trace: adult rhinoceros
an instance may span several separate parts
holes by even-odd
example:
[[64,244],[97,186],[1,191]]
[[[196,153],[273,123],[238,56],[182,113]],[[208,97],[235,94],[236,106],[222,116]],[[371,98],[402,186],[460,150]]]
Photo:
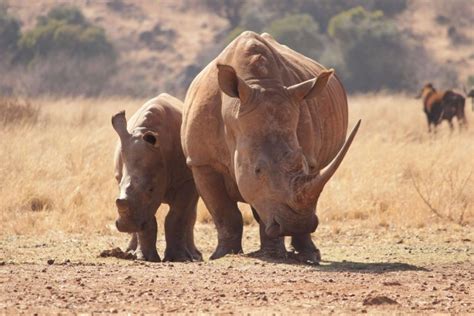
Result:
[[242,252],[241,242],[243,226],[242,216],[237,206],[238,201],[249,203],[260,226],[261,250],[272,255],[286,255],[283,236],[292,236],[292,245],[298,257],[305,261],[319,262],[320,255],[310,236],[317,228],[316,205],[321,191],[338,167],[347,151],[358,129],[358,124],[344,144],[348,121],[348,112],[346,94],[339,80],[333,75],[333,70],[326,70],[323,66],[279,43],[267,34],[258,35],[252,32],[244,32],[238,37],[194,79],[186,95],[181,132],[181,139],[187,163],[191,167],[197,188],[212,216],[218,232],[218,245],[210,259],[216,259],[230,253]]

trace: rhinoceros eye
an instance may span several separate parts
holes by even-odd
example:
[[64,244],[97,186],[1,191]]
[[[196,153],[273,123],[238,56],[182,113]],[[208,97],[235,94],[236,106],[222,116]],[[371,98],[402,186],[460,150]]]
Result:
[[153,145],[157,144],[156,143],[156,137],[154,135],[150,134],[146,134],[143,136],[143,140]]

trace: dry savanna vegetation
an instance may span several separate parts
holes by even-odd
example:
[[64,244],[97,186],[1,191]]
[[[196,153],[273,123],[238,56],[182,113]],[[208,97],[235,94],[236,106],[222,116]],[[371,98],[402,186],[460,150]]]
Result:
[[[101,1],[39,0],[0,0],[0,228],[0,314],[161,314],[165,313],[274,314],[353,314],[437,313],[470,314],[474,309],[474,163],[474,99],[466,99],[467,130],[450,129],[444,121],[435,133],[429,133],[421,100],[413,97],[427,81],[440,90],[453,89],[465,95],[474,87],[473,0],[309,0],[287,1],[259,0],[232,1],[210,0],[105,0]],[[349,94],[349,131],[360,118],[363,123],[343,163],[322,192],[317,211],[320,223],[312,238],[322,254],[319,264],[297,261],[286,237],[287,254],[275,259],[260,252],[259,228],[247,204],[239,204],[244,217],[243,254],[225,256],[217,260],[207,260],[217,245],[217,231],[203,201],[199,202],[194,239],[205,260],[198,262],[146,262],[134,259],[135,254],[123,252],[131,237],[115,229],[117,184],[114,178],[113,153],[118,138],[111,125],[111,115],[124,109],[129,117],[158,90],[182,98],[193,79],[224,47],[244,30],[269,33],[278,41],[336,71]],[[166,245],[163,223],[169,207],[162,205],[158,211],[157,251],[163,259]]]
[[[395,227],[422,227],[437,223],[451,222],[461,225],[473,224],[474,217],[474,180],[472,158],[474,154],[474,132],[472,128],[467,131],[451,133],[446,123],[434,134],[428,134],[421,103],[410,96],[377,94],[350,96],[350,126],[361,117],[363,125],[345,161],[323,193],[318,206],[318,213],[322,223],[327,223],[336,228],[347,220],[357,220],[369,226]],[[44,99],[31,101],[6,99],[1,101],[0,154],[0,174],[3,184],[0,188],[1,234],[39,234],[50,231],[111,233],[116,213],[113,202],[117,189],[113,174],[113,150],[117,138],[110,124],[110,116],[123,108],[130,116],[145,100],[125,99]],[[200,202],[198,222],[211,222],[210,215]],[[242,204],[246,224],[256,225],[248,208]],[[157,212],[160,219],[167,213],[166,205]],[[472,112],[467,108],[468,121],[474,122]]]
[[[420,102],[410,96],[377,94],[350,96],[350,125],[362,117],[363,126],[343,164],[323,192],[319,205],[320,227],[312,236],[324,256],[320,266],[308,266],[291,260],[270,260],[252,255],[259,247],[258,228],[247,206],[242,205],[245,221],[243,244],[245,255],[227,256],[218,260],[186,264],[172,263],[146,263],[98,256],[103,250],[125,246],[129,235],[117,232],[113,224],[116,216],[113,200],[117,191],[113,173],[113,150],[117,138],[110,124],[111,115],[124,108],[130,116],[144,100],[116,98],[112,99],[5,99],[1,100],[0,153],[0,226],[0,313],[136,313],[213,313],[217,312],[282,313],[314,313],[316,308],[323,313],[353,313],[430,312],[439,311],[459,313],[472,311],[472,279],[474,194],[472,157],[474,153],[473,130],[450,133],[448,125],[442,125],[437,134],[428,134]],[[195,235],[196,244],[207,259],[217,243],[216,232],[206,208],[200,203]],[[157,212],[160,224],[157,247],[161,256],[164,250],[163,219],[168,209],[164,206]],[[468,120],[474,123],[474,116],[469,108]]]

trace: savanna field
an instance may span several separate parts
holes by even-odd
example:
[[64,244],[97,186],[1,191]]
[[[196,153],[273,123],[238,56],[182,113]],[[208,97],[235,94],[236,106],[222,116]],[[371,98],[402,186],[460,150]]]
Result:
[[[354,220],[370,227],[428,227],[433,224],[451,222],[464,226],[472,224],[474,219],[474,166],[471,161],[474,154],[474,128],[460,132],[456,126],[451,134],[445,121],[435,134],[428,134],[421,101],[405,95],[381,95],[358,95],[349,97],[350,115],[350,129],[360,117],[362,126],[348,157],[324,191],[318,206],[318,213],[322,221],[335,226]],[[118,139],[110,123],[111,116],[124,108],[129,118],[145,100],[118,99],[74,99],[19,101],[20,110],[14,113],[15,109],[1,105],[5,121],[1,123],[1,177],[7,185],[1,186],[2,234],[16,234],[21,235],[47,233],[52,231],[113,233],[110,228],[116,215],[114,202],[118,187],[114,178],[113,153]],[[207,223],[211,221],[204,204],[199,205],[198,223]],[[474,117],[468,99],[466,109],[468,121],[474,123]],[[256,224],[244,205],[246,224]],[[158,214],[161,219],[167,211],[164,207]]]
[[[284,314],[473,314],[474,308],[474,97],[474,63],[474,0],[302,0],[290,1],[256,0],[223,1],[207,0],[0,0],[0,315],[105,314]],[[138,249],[126,252],[131,235],[116,230],[118,185],[114,176],[114,151],[119,138],[111,123],[111,116],[124,109],[128,119],[145,101],[162,92],[181,98],[206,81],[198,74],[216,58],[227,66],[218,81],[221,92],[232,95],[246,90],[237,77],[245,78],[255,65],[266,73],[277,53],[266,54],[270,40],[261,33],[269,34],[278,42],[336,72],[348,95],[349,132],[360,118],[363,122],[344,160],[322,192],[316,209],[320,224],[311,237],[321,254],[321,261],[310,241],[301,236],[286,239],[286,252],[277,240],[260,242],[259,226],[247,204],[238,204],[243,216],[242,253],[209,260],[217,245],[217,230],[205,204],[199,199],[193,240],[205,260],[190,262],[154,262],[154,221],[142,222]],[[190,258],[190,233],[176,234],[188,227],[179,216],[168,216],[168,244],[163,233],[169,206],[163,204],[156,213],[158,228],[156,248],[161,259]],[[436,92],[453,90],[466,98],[465,111],[469,127],[461,131],[455,119],[453,132],[445,120],[434,133],[429,133],[420,92],[433,123],[437,115],[450,116],[460,97]],[[299,74],[307,60],[299,57],[284,69],[272,69],[271,74]],[[245,198],[273,202],[273,183]],[[130,184],[129,188],[141,188],[139,203],[146,204],[156,186]],[[122,203],[119,223],[139,225],[136,214],[130,216]],[[288,81],[292,83],[318,75],[315,85],[325,77],[318,73]],[[222,227],[236,226],[229,216],[219,221]],[[266,48],[253,42],[239,42],[246,36],[265,44]],[[221,250],[229,247],[222,242],[230,232],[221,230]],[[213,94],[212,79],[201,92]],[[120,115],[114,126],[125,135]],[[156,146],[156,134],[143,140]],[[214,188],[200,187],[216,198]],[[194,126],[204,126],[210,122],[195,120]],[[226,199],[220,195],[218,204],[208,200],[216,208]],[[234,252],[240,249],[230,240]],[[148,178],[142,174],[133,181]],[[136,260],[142,255],[150,261]],[[279,253],[267,253],[271,247]]]
[[[0,160],[0,224],[0,313],[100,312],[270,312],[358,312],[381,313],[431,311],[472,313],[474,194],[474,117],[469,99],[465,102],[470,129],[460,132],[456,126],[452,134],[445,122],[435,134],[428,134],[421,102],[410,95],[373,94],[349,96],[350,129],[360,117],[362,123],[359,133],[341,166],[324,190],[318,205],[319,227],[312,237],[321,250],[323,261],[320,266],[301,265],[290,260],[270,261],[254,258],[251,253],[258,250],[258,226],[246,205],[240,205],[244,215],[244,255],[230,256],[211,262],[207,261],[217,241],[211,218],[202,202],[198,205],[198,222],[195,227],[196,243],[206,259],[203,263],[143,263],[99,256],[102,250],[126,246],[128,236],[117,232],[114,226],[116,215],[114,204],[117,188],[113,171],[113,153],[117,138],[110,122],[111,115],[125,108],[128,118],[145,100],[115,98],[93,99],[55,99],[43,98],[13,102],[3,99],[0,109]],[[157,214],[159,224],[158,249],[161,256],[164,249],[163,220],[168,208],[163,205]]]

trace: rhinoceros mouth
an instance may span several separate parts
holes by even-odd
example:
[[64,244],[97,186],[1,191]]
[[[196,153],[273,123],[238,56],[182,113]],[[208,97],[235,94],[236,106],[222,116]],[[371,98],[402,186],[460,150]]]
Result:
[[[273,217],[270,223],[266,225],[265,232],[270,238],[275,238],[285,236],[291,236],[311,233],[315,231],[318,225],[316,214],[312,213],[308,216],[303,217],[296,215],[299,213],[288,207],[285,211],[287,212],[286,217],[285,215],[286,220],[283,219],[282,216],[276,215]],[[291,219],[287,217],[292,217]]]
[[266,226],[265,233],[266,231],[267,236],[269,236],[271,238],[276,238],[281,236],[281,227],[274,219],[271,224]]
[[146,226],[146,222],[145,220],[139,221],[141,222],[134,221],[130,219],[119,217],[115,222],[117,230],[120,232],[133,233],[139,232],[145,230]]

